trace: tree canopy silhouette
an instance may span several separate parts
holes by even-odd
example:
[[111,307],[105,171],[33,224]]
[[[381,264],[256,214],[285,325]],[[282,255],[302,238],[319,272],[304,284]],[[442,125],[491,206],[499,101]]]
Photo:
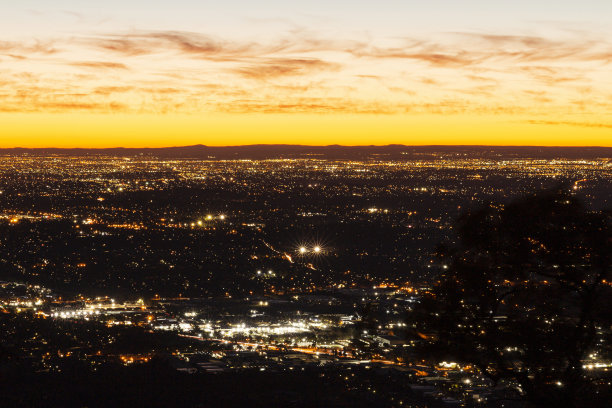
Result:
[[452,358],[475,365],[481,372],[497,382],[503,380],[516,386],[518,396],[525,399],[532,406],[555,406],[562,407],[599,406],[596,400],[609,390],[609,380],[597,379],[587,362],[604,358],[610,350],[610,325],[612,321],[612,295],[610,259],[612,255],[611,213],[589,211],[582,202],[567,190],[561,188],[521,198],[507,205],[489,205],[467,213],[458,220],[455,241],[442,246],[439,253],[447,266],[429,295],[425,296],[414,316],[417,330],[429,336],[428,350],[438,357]]

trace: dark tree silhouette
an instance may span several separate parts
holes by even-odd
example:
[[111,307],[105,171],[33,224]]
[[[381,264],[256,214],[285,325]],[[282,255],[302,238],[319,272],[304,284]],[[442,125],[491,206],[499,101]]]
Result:
[[531,195],[506,205],[490,205],[467,213],[459,219],[456,228],[457,240],[441,247],[440,254],[447,267],[430,294],[424,298],[414,317],[417,330],[429,336],[428,350],[438,356],[451,357],[474,365],[496,382],[503,380],[515,384],[520,398],[524,398],[530,406],[552,406],[563,407],[600,406],[596,400],[609,390],[609,382],[595,379],[583,366],[587,358],[605,358],[610,347],[612,292],[610,259],[612,255],[612,229],[610,212],[591,212],[565,188]]

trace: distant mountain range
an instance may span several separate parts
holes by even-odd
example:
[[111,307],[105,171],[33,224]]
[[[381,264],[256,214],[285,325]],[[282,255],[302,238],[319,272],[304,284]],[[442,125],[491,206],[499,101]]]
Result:
[[241,159],[311,158],[332,159],[369,159],[390,160],[413,159],[417,158],[430,159],[440,154],[454,154],[458,156],[502,158],[524,157],[550,159],[555,158],[589,159],[594,158],[612,158],[612,147],[551,147],[529,146],[440,146],[436,145],[428,146],[387,145],[383,146],[343,146],[339,145],[317,146],[278,144],[272,145],[258,144],[256,145],[230,146],[210,146],[200,145],[158,148],[0,148],[0,155],[22,155],[103,156],[133,157],[144,156],[163,158],[203,159],[216,160]]

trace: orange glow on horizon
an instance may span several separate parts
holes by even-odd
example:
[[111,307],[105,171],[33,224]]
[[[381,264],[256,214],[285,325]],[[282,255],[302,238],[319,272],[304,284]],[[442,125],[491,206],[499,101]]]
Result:
[[549,146],[612,146],[612,129],[588,123],[557,121],[535,121],[511,115],[457,115],[295,114],[215,114],[197,115],[103,114],[65,114],[35,113],[5,114],[0,115],[3,125],[0,148],[22,147],[31,148],[51,147],[68,148],[155,147],[183,146],[199,144],[214,146],[228,146],[258,144],[329,145],[336,144],[352,146],[398,144],[409,145],[516,145]]

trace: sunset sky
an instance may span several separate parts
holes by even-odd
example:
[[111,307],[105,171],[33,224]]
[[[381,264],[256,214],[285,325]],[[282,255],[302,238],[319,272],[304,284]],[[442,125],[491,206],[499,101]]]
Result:
[[612,147],[612,0],[432,0],[426,1],[400,0],[354,1],[336,0],[253,1],[141,0],[19,0],[0,3],[0,147],[151,147],[199,144],[230,145],[261,143],[376,145],[387,144],[592,145]]

